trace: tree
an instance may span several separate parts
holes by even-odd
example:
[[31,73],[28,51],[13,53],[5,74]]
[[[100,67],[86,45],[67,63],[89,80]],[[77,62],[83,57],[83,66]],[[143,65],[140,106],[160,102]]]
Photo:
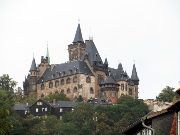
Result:
[[179,96],[175,91],[174,93],[174,88],[170,87],[171,86],[166,86],[166,88],[164,88],[161,92],[156,98],[158,100],[166,102],[173,102],[174,98],[179,98]]
[[12,78],[10,78],[8,74],[2,74],[4,75],[0,76],[0,85],[1,89],[9,91],[13,91],[15,87],[17,84],[16,80],[15,82]]
[[10,132],[14,125],[13,120],[11,116],[12,116],[12,111],[11,109],[13,105],[13,98],[11,98],[11,95],[9,91],[4,90],[0,89],[0,134],[8,134]]
[[83,98],[80,94],[76,101],[79,102],[83,102]]
[[55,98],[58,102],[58,100],[63,101],[69,101],[70,99],[63,93],[53,93],[55,94],[50,94],[44,98],[44,99],[48,101],[53,102],[53,101]]

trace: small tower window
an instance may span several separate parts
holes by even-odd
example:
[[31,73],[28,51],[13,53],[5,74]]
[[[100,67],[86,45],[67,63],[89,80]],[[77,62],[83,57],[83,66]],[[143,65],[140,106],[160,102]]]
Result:
[[86,83],[91,83],[91,79],[88,75],[88,77],[86,77]]
[[129,95],[132,95],[133,94],[132,89],[129,89]]
[[72,70],[69,70],[69,74],[72,75]]
[[49,88],[53,88],[53,82],[49,82]]
[[64,79],[61,80],[61,85],[64,85]]
[[91,86],[90,90],[90,94],[94,94],[94,90]]
[[73,83],[76,83],[77,81],[77,76],[74,76],[73,79]]
[[57,88],[59,85],[59,81],[57,79],[55,82],[55,87]]
[[73,92],[74,93],[78,92],[77,91],[77,87],[74,87]]
[[121,90],[124,90],[124,84],[121,84]]
[[71,80],[69,77],[68,77],[66,81],[66,84],[69,84]]

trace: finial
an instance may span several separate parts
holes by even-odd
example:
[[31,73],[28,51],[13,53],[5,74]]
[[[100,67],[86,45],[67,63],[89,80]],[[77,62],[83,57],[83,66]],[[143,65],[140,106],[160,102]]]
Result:
[[80,19],[78,17],[78,24],[80,24]]
[[135,64],[135,59],[133,59],[133,64]]

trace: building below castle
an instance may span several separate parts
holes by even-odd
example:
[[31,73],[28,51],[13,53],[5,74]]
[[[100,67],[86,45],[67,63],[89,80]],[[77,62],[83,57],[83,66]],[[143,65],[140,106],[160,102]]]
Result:
[[103,62],[101,57],[92,39],[86,40],[84,42],[81,31],[80,24],[78,24],[74,39],[72,43],[68,45],[69,61],[64,63],[58,64],[50,64],[50,60],[49,53],[47,47],[47,53],[46,57],[41,56],[41,63],[37,66],[34,58],[33,58],[29,73],[27,77],[23,83],[24,92],[25,96],[29,96],[34,95],[38,97],[38,98],[42,98],[50,94],[57,93],[63,93],[67,95],[71,100],[75,99],[81,95],[85,101],[91,98],[101,98],[107,100],[115,101],[122,95],[128,95],[134,98],[138,98],[138,91],[139,79],[136,70],[135,64],[133,65],[132,74],[130,78],[124,70],[121,63],[119,64],[117,69],[111,68],[107,65],[109,64],[106,58]]

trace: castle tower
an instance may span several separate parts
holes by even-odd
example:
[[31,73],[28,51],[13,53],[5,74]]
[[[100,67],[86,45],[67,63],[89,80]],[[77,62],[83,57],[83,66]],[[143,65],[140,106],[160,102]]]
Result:
[[100,85],[100,97],[106,99],[104,100],[109,100],[113,103],[116,103],[118,98],[118,96],[119,84],[113,79],[113,75],[112,77],[111,74],[104,80],[106,81],[101,82]]
[[85,53],[86,44],[84,43],[81,31],[80,25],[79,23],[75,34],[75,35],[74,39],[72,43],[73,44],[68,45],[69,59],[69,61],[80,60]]
[[24,94],[29,96],[30,95],[35,95],[37,88],[36,84],[37,80],[38,72],[36,65],[35,58],[33,57],[32,63],[29,71],[30,73],[29,75],[28,73],[27,79],[25,76],[25,81],[23,83],[24,90]]
[[48,46],[47,44],[47,48],[46,57],[42,56],[41,57],[41,62],[38,67],[38,76],[41,77],[48,67],[49,69],[50,67],[50,59]]
[[34,56],[32,62],[30,69],[29,73],[30,71],[30,76],[35,76],[33,77],[37,76],[37,69],[36,64]]
[[132,75],[131,76],[131,80],[134,84],[134,97],[137,98],[138,98],[138,91],[139,79],[137,73],[135,64],[133,64]]

